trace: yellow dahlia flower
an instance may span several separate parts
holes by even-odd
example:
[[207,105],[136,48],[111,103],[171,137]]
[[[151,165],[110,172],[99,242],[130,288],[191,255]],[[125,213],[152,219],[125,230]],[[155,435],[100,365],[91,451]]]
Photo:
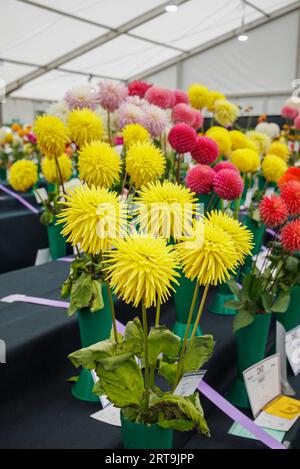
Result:
[[64,152],[66,143],[68,142],[67,130],[64,124],[58,117],[45,115],[46,116],[39,116],[36,120],[34,126],[34,132],[37,138],[37,144],[42,153],[49,158],[58,157]]
[[192,192],[188,189],[176,183],[155,181],[145,186],[138,192],[139,197],[136,199],[137,207],[136,211],[141,229],[147,233],[157,237],[162,237],[168,239],[172,238],[175,240],[179,239],[192,233],[193,216],[196,210],[196,204],[197,200]]
[[198,84],[194,84],[189,87],[188,92],[189,99],[190,103],[191,106],[196,109],[199,110],[206,107],[208,102],[209,96],[209,90],[205,86]]
[[279,157],[277,155],[273,155],[269,154],[264,159],[262,163],[262,171],[265,178],[268,182],[277,182],[283,174],[287,171],[288,167],[285,161],[284,161]]
[[137,188],[138,188],[162,176],[165,170],[165,159],[161,151],[151,143],[143,143],[139,142],[136,144],[131,146],[128,151],[126,157],[126,171],[130,177],[132,183]]
[[209,129],[206,133],[206,135],[216,142],[219,148],[221,157],[222,156],[228,156],[231,150],[231,141],[229,133],[226,129],[219,127],[214,126]]
[[237,130],[233,130],[229,132],[232,145],[232,149],[233,151],[239,149],[246,148],[247,146],[247,138],[243,132]]
[[214,211],[207,215],[207,218],[214,224],[222,228],[225,232],[229,234],[234,244],[238,260],[240,264],[244,263],[245,257],[252,254],[253,242],[253,233],[238,221],[226,214],[219,211]]
[[214,115],[217,122],[225,127],[231,126],[237,119],[238,118],[239,110],[237,106],[232,103],[231,103],[225,99],[221,100],[216,100],[215,105]]
[[215,105],[216,101],[221,100],[225,100],[226,98],[223,94],[217,91],[211,90],[210,89],[207,99],[207,104],[206,106],[208,111],[210,112],[214,112],[215,108]]
[[89,188],[86,184],[75,188],[71,194],[66,196],[66,202],[63,202],[64,208],[58,216],[59,219],[58,224],[64,224],[62,231],[63,236],[68,237],[68,241],[74,246],[79,244],[85,253],[96,254],[108,250],[116,238],[126,235],[127,227],[127,213],[125,205],[121,202],[119,202],[117,193],[109,191],[103,188]]
[[81,147],[86,144],[90,143],[95,140],[101,140],[103,133],[103,127],[102,120],[100,115],[88,109],[84,108],[85,109],[76,109],[69,113],[67,122],[70,138],[71,140],[75,142],[78,147]]
[[256,152],[257,154],[258,150],[258,145],[253,142],[253,141],[248,138],[246,138],[245,148],[251,149],[252,150]]
[[258,169],[260,162],[259,156],[257,153],[250,149],[239,149],[232,152],[232,153],[230,157],[231,162],[241,171],[239,172],[246,173],[254,172]]
[[270,137],[265,134],[260,133],[255,131],[250,131],[245,135],[256,145],[256,149],[260,155],[265,155],[269,150],[271,144],[271,140]]
[[161,304],[167,301],[170,296],[170,292],[174,289],[172,285],[174,283],[178,284],[176,279],[179,275],[176,270],[178,267],[177,257],[171,246],[167,246],[166,240],[136,234],[131,237],[116,240],[114,243],[116,249],[112,250],[108,253],[108,260],[109,266],[107,269],[109,281],[115,293],[123,298],[126,303],[132,303],[134,307],[138,307],[142,301],[146,308],[157,305],[157,301]]
[[127,149],[130,145],[135,144],[139,142],[147,142],[151,141],[149,132],[142,126],[139,124],[129,124],[124,127],[122,134],[123,133],[124,144]]
[[119,155],[116,150],[111,147],[108,143],[97,141],[93,141],[93,142],[82,147],[79,152],[78,161],[78,167],[80,179],[82,180],[90,186],[109,188],[116,182],[119,181],[121,168],[121,160]]
[[219,226],[206,219],[196,221],[194,227],[194,235],[191,239],[178,244],[175,247],[179,256],[186,277],[192,280],[197,279],[200,285],[216,285],[227,281],[230,277],[231,272],[235,273],[238,262],[238,256],[235,245],[230,235],[223,229]]
[[286,162],[288,161],[290,156],[290,152],[289,148],[286,144],[279,142],[273,142],[270,147],[269,152],[269,154],[275,155],[279,157]]
[[[42,171],[45,178],[49,183],[60,183],[60,175],[59,175],[55,159],[43,158],[41,165]],[[67,181],[71,178],[72,174],[72,162],[70,158],[66,154],[62,154],[57,160],[59,165],[61,175],[63,182]]]
[[14,163],[10,168],[8,180],[13,189],[20,192],[25,192],[32,188],[36,184],[38,180],[38,169],[37,165],[33,162],[29,160],[19,160]]

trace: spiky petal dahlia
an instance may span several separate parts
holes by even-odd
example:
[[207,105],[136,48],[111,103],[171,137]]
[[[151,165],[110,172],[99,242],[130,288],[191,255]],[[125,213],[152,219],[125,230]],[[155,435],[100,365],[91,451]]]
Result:
[[111,247],[113,240],[126,235],[127,227],[127,213],[125,205],[119,201],[117,192],[110,192],[103,188],[88,187],[86,184],[75,188],[71,195],[67,195],[63,210],[58,215],[58,224],[63,224],[62,235],[68,237],[69,242],[74,246],[79,244],[85,253],[98,254],[107,250]]
[[69,180],[72,174],[72,162],[69,156],[63,154],[57,158],[57,162],[59,166],[60,174],[59,173],[55,159],[43,158],[41,165],[42,171],[45,178],[49,183],[61,183],[60,176],[61,175],[63,182],[65,182]]
[[68,119],[67,123],[70,137],[72,141],[74,141],[79,148],[86,144],[90,143],[95,140],[101,140],[103,133],[103,125],[101,117],[88,109],[83,109],[79,110],[75,109],[68,115]]
[[154,138],[162,135],[169,123],[169,119],[166,111],[155,105],[149,104],[143,107],[144,114],[143,119],[143,125],[150,133]]
[[144,143],[138,142],[130,147],[126,156],[126,171],[130,177],[133,185],[138,188],[161,177],[164,173],[166,161],[161,151],[151,143]]
[[192,126],[195,120],[195,116],[194,111],[190,106],[183,103],[174,106],[172,110],[172,119],[175,124],[180,123],[184,123],[190,126]]
[[174,98],[172,92],[173,91],[168,90],[168,89],[156,86],[152,86],[152,87],[148,89],[145,95],[145,99],[151,104],[155,105],[165,110],[166,109],[171,108],[174,104]]
[[99,101],[97,91],[91,85],[87,84],[82,84],[84,85],[75,86],[69,90],[67,92],[64,97],[64,101],[67,103],[70,110],[87,108],[91,110],[95,110],[98,105]]
[[234,200],[240,198],[243,192],[244,188],[244,183],[239,173],[238,174],[235,170],[225,169],[220,171],[215,175],[213,184],[214,190],[218,196],[222,199],[227,200]]
[[214,126],[213,125],[206,133],[206,135],[216,142],[219,148],[221,157],[222,156],[227,156],[230,154],[231,148],[231,141],[229,133],[226,129],[220,127]]
[[197,142],[197,135],[194,129],[184,123],[180,123],[173,126],[168,135],[168,140],[173,149],[178,153],[181,154],[188,152],[192,152]]
[[170,296],[172,290],[174,290],[173,283],[178,284],[176,279],[179,275],[177,271],[178,266],[177,257],[171,246],[167,245],[166,240],[149,236],[137,235],[116,240],[114,244],[116,249],[109,252],[107,258],[108,267],[107,268],[108,279],[116,295],[121,296],[126,303],[132,303],[134,307],[138,307],[142,302],[146,308],[154,306],[158,303],[162,304],[166,302]]
[[235,245],[230,235],[219,226],[205,219],[196,221],[194,227],[194,234],[192,238],[176,245],[176,249],[183,267],[184,274],[191,280],[197,279],[200,285],[217,285],[228,280],[231,272],[235,272],[238,260]]
[[114,183],[119,181],[121,166],[121,160],[119,155],[116,150],[111,147],[108,143],[97,141],[93,141],[93,142],[82,147],[79,152],[78,161],[78,166],[80,179],[87,183],[89,187],[94,186],[104,188],[110,188]]
[[14,163],[11,167],[9,173],[8,180],[13,189],[20,192],[25,192],[33,187],[37,183],[38,179],[38,169],[37,165],[33,162],[29,160],[19,160]]
[[144,113],[142,107],[126,101],[125,103],[121,105],[118,111],[117,117],[119,125],[119,127],[121,130],[125,127],[130,124],[142,123],[144,118]]
[[264,196],[259,206],[260,214],[262,219],[264,223],[267,227],[275,227],[282,224],[287,220],[288,214],[288,210],[286,205],[284,201],[281,197],[276,195],[270,196]]
[[225,100],[219,100],[215,102],[214,109],[214,115],[217,122],[225,127],[228,127],[232,125],[237,120],[239,112],[238,107],[232,103],[228,102],[225,98]]
[[186,92],[178,89],[173,91],[174,101],[174,105],[181,104],[179,103],[189,104],[189,98]]
[[209,166],[200,164],[193,167],[188,171],[186,179],[186,184],[189,189],[198,194],[208,194],[211,192],[215,175],[214,170]]
[[281,241],[283,248],[289,251],[300,251],[300,220],[298,219],[293,221],[284,227],[281,232]]
[[282,159],[287,162],[288,161],[290,156],[290,152],[288,147],[286,144],[279,142],[273,142],[270,147],[269,152],[271,154],[273,154],[281,158]]
[[99,87],[98,96],[100,105],[106,110],[110,112],[113,112],[118,109],[123,102],[124,102],[128,95],[128,88],[124,84],[111,80],[103,80],[99,82]]
[[242,172],[244,173],[248,173],[256,171],[258,169],[260,162],[259,156],[257,153],[250,149],[245,148],[243,149],[239,149],[232,152],[230,159],[233,164]]
[[213,211],[206,216],[211,222],[220,227],[230,235],[235,247],[238,260],[240,264],[244,263],[245,257],[251,255],[253,246],[253,233],[238,221],[226,214],[221,212]]
[[288,167],[286,163],[282,159],[275,155],[267,155],[264,159],[262,163],[262,171],[265,178],[268,182],[277,182],[286,171]]
[[300,183],[300,168],[294,167],[290,167],[278,181],[278,185],[280,189],[281,188],[288,182],[292,180],[299,181]]
[[139,142],[149,142],[150,140],[150,135],[148,131],[142,126],[139,124],[130,124],[124,127],[122,134],[123,134],[124,144],[127,148],[131,145],[136,143]]
[[290,181],[285,184],[281,189],[281,197],[287,206],[288,212],[291,215],[299,215],[300,213],[300,182],[296,181]]
[[207,106],[209,95],[209,90],[205,86],[198,84],[194,84],[189,87],[188,92],[189,100],[192,107],[199,110],[204,108]]
[[129,96],[138,96],[142,99],[145,95],[148,90],[153,85],[143,81],[135,81],[128,84],[128,90]]
[[177,240],[190,233],[193,221],[193,216],[196,210],[196,205],[197,200],[192,192],[181,185],[167,181],[162,182],[158,181],[144,186],[138,193],[139,196],[136,200],[137,206],[136,212],[140,225],[141,230],[154,236]]
[[228,161],[222,161],[215,166],[214,167],[214,171],[217,173],[225,169],[227,169],[235,171],[239,174],[239,170],[238,169],[235,165]]
[[206,165],[212,164],[218,158],[219,154],[219,148],[215,141],[210,138],[205,136],[197,137],[197,141],[195,146],[191,153],[194,160],[201,164]]
[[67,130],[64,124],[58,117],[47,115],[43,116],[39,116],[36,120],[34,126],[34,132],[37,138],[37,144],[42,153],[49,158],[58,157],[64,152],[66,144],[68,141]]

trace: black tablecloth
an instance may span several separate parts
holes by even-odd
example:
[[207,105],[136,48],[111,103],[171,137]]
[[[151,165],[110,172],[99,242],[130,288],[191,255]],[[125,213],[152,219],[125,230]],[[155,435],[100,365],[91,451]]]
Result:
[[[0,301],[0,338],[5,340],[7,345],[7,363],[0,366],[0,411],[1,419],[0,448],[102,448],[117,449],[122,447],[121,429],[94,420],[89,416],[100,409],[100,405],[87,403],[76,400],[71,394],[67,378],[78,374],[67,358],[67,354],[81,347],[76,317],[68,318],[65,309],[21,303],[6,304]],[[232,317],[210,314],[207,309],[214,293],[211,291],[201,325],[204,333],[212,333],[216,341],[216,349],[214,355],[206,367],[208,371],[204,380],[224,395],[236,376],[236,363],[235,341],[232,331]],[[16,293],[53,299],[60,299],[59,288],[68,273],[69,264],[57,261],[42,266],[28,268],[6,274],[0,276],[0,298]],[[257,441],[234,437],[228,434],[232,421],[205,399],[201,398],[212,433],[211,439],[192,433],[175,434],[174,447],[179,449],[214,448],[265,448],[263,444]],[[123,323],[137,313],[131,308],[119,302],[116,306],[118,319]],[[162,321],[171,326],[174,319],[173,305],[169,304],[162,309]],[[300,447],[298,440],[299,434],[297,427],[291,439],[296,447]],[[300,379],[293,378],[293,384],[300,390]]]

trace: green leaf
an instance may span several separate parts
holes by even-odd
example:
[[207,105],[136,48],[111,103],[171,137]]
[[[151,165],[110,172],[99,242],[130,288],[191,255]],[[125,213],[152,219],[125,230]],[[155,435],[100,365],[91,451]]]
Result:
[[64,283],[61,290],[61,296],[63,299],[67,299],[70,295],[72,284],[70,279],[68,278]]
[[124,339],[126,346],[126,348],[136,354],[140,359],[143,354],[144,348],[144,338],[143,329],[139,318],[135,318],[133,321],[129,321],[126,326],[124,334]]
[[93,299],[91,308],[91,312],[93,313],[97,311],[101,310],[104,308],[104,304],[102,290],[102,283],[97,280],[93,280],[92,283],[92,291]]
[[214,347],[214,341],[212,335],[207,335],[205,336],[195,337],[187,342],[186,352],[184,358],[183,363],[183,367],[184,373],[190,371],[194,371],[198,370],[202,367],[205,362],[207,362],[212,355]]
[[261,297],[262,303],[264,310],[268,313],[270,313],[272,309],[272,297],[269,292],[266,291],[262,293]]
[[177,364],[175,363],[169,363],[162,360],[161,359],[159,366],[158,374],[166,379],[169,385],[171,386],[175,383],[177,370]]
[[101,390],[103,390],[113,405],[121,408],[136,405],[141,406],[143,402],[144,386],[144,380],[140,369],[135,360],[130,361],[126,361],[120,364],[116,370],[108,371],[103,369],[97,368],[97,373],[100,379],[101,386]]
[[148,342],[149,360],[150,365],[155,366],[159,355],[162,353],[168,357],[174,357],[178,355],[180,351],[181,345],[181,340],[178,336],[173,333],[165,326],[159,326],[151,328],[148,338]]
[[285,267],[287,271],[295,273],[298,271],[299,261],[299,260],[294,257],[290,256],[289,256],[286,261],[285,263]]
[[191,420],[189,420],[181,418],[171,419],[167,420],[162,412],[160,414],[159,412],[158,422],[157,422],[160,427],[166,429],[172,429],[180,432],[191,431],[194,429],[195,423]]
[[74,365],[76,367],[82,366],[83,367],[92,370],[96,368],[97,361],[103,358],[112,356],[116,346],[109,338],[108,340],[102,341],[87,348],[81,349],[70,354],[68,357]]
[[233,326],[234,333],[235,332],[239,331],[238,330],[248,326],[249,325],[255,320],[255,314],[251,314],[249,311],[245,310],[242,310],[235,316]]
[[224,305],[226,307],[235,310],[239,310],[243,308],[243,303],[239,302],[241,301],[232,300],[228,300]]
[[232,280],[229,280],[227,283],[230,289],[237,299],[238,298],[240,297],[240,289],[236,281]]
[[278,313],[285,313],[289,305],[291,296],[289,291],[287,292],[281,292],[273,304],[272,309],[273,312]]

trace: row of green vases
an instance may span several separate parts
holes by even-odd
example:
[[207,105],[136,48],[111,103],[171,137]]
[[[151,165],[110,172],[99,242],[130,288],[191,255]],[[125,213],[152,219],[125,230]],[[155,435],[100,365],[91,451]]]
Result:
[[67,250],[67,245],[66,240],[61,234],[61,227],[60,225],[56,226],[56,220],[55,222],[47,226],[49,245],[50,253],[53,261],[60,258],[66,256]]
[[1,166],[0,171],[0,181],[2,181],[2,182],[7,180],[7,170],[6,168],[2,168]]

